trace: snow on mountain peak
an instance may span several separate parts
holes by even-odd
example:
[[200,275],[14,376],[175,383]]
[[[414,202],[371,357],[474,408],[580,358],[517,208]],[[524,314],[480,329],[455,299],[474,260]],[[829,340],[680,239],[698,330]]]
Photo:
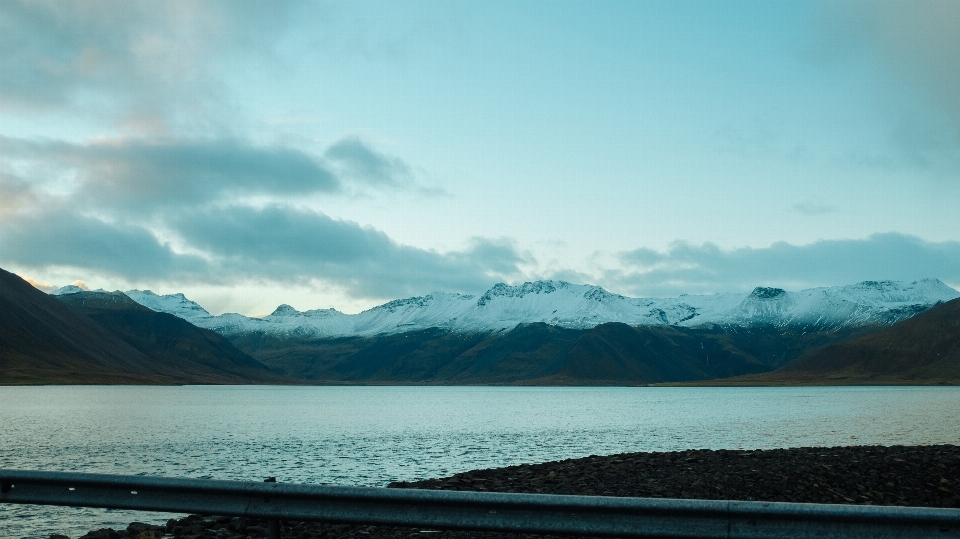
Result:
[[756,287],[730,314],[726,323],[732,323],[742,325],[753,325],[762,324],[781,325],[791,320],[791,312],[797,304],[797,298],[783,289],[770,287]]
[[291,306],[286,304],[281,304],[267,317],[284,317],[302,315],[302,313]]
[[88,291],[75,285],[66,285],[50,292],[50,295],[58,296],[63,295],[83,292]]
[[412,307],[423,307],[427,306],[432,298],[425,296],[418,296],[409,298],[393,300],[373,308],[369,310],[378,310],[391,312],[395,312],[400,309]]
[[228,335],[258,332],[319,338],[337,336],[364,336],[433,328],[467,332],[483,332],[509,329],[519,324],[540,322],[569,328],[587,328],[608,322],[620,322],[632,325],[673,325],[693,327],[708,324],[749,326],[798,324],[806,326],[825,327],[870,324],[889,324],[913,315],[937,303],[960,297],[960,293],[936,279],[922,279],[914,282],[866,281],[852,285],[807,289],[796,293],[773,287],[758,287],[747,293],[728,293],[703,296],[683,295],[673,298],[631,298],[609,292],[598,286],[573,284],[563,281],[533,281],[514,286],[499,282],[479,297],[442,292],[391,301],[354,315],[348,315],[333,309],[299,311],[288,305],[281,305],[265,318],[253,318],[231,313],[215,317],[180,293],[160,296],[148,291],[129,290],[127,296],[148,308],[177,315],[197,325]]
[[946,285],[938,279],[927,278],[908,283],[895,281],[865,281],[851,285],[818,289],[815,290],[834,290],[837,295],[854,302],[883,304],[889,307],[916,304],[929,304],[931,298],[937,298],[941,301],[946,301],[960,297],[960,293]]
[[48,294],[56,296],[85,292],[89,292],[111,294],[123,294],[119,291],[110,292],[102,288],[92,290],[73,285],[67,285],[54,290]]
[[775,299],[786,295],[788,293],[784,290],[779,288],[763,287],[756,287],[749,296],[750,299],[761,300],[766,300]]
[[306,316],[317,318],[321,318],[341,316],[348,316],[334,308],[328,308],[326,309],[315,309],[304,311],[302,314]]
[[623,296],[618,294],[611,293],[599,286],[590,286],[588,290],[582,295],[586,299],[599,302],[608,301],[614,301],[627,299]]
[[550,294],[560,290],[569,289],[572,285],[564,281],[540,280],[539,281],[527,282],[517,286],[511,286],[504,283],[497,283],[483,294],[478,300],[477,305],[482,307],[494,299],[500,297],[517,298],[521,298],[531,294]]
[[183,293],[178,293],[166,295],[158,295],[149,290],[130,290],[124,293],[138,303],[155,311],[170,313],[185,319],[196,325],[201,325],[196,320],[211,317],[210,313],[196,303],[186,298]]

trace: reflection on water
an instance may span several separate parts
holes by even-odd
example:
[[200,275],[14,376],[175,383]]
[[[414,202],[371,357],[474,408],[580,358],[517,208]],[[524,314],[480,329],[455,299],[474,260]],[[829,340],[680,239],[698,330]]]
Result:
[[[551,388],[477,387],[130,387],[52,386],[48,387],[0,387],[0,467],[9,468],[248,480],[274,476],[282,482],[383,486],[392,481],[444,476],[466,470],[632,451],[669,451],[693,448],[767,448],[809,446],[960,443],[960,388],[911,387],[881,388]],[[0,505],[0,537],[46,537],[55,532],[76,536],[101,526],[124,527],[132,520],[162,521],[165,516],[119,511]]]

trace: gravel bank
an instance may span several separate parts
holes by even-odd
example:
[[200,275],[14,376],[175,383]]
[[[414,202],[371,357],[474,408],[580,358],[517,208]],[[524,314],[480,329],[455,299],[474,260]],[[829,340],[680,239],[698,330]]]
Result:
[[[942,507],[960,508],[960,446],[942,445],[914,447],[887,447],[875,446],[737,451],[696,450],[666,453],[634,453],[467,472],[447,478],[390,484],[391,488],[407,488],[671,498],[720,499]],[[134,523],[126,530],[98,530],[85,535],[82,539],[105,539],[173,537],[199,539],[230,539],[266,537],[266,523],[241,518],[191,516],[156,526]],[[284,522],[283,538],[326,538],[393,539],[425,536],[417,529]],[[521,536],[489,533],[443,531],[429,534],[434,539],[494,539]]]

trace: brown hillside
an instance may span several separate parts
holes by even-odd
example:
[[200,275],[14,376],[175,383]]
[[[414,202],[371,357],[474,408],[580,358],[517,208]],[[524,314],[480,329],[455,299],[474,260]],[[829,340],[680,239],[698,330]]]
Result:
[[960,298],[936,306],[910,319],[862,337],[812,350],[790,364],[774,372],[732,380],[766,383],[885,384],[960,384]]

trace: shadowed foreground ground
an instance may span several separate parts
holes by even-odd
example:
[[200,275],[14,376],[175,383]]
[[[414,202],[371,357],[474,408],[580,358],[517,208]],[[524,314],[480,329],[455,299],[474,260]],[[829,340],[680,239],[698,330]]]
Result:
[[[467,472],[447,478],[408,483],[393,483],[389,487],[432,489],[673,498],[718,499],[943,507],[960,508],[960,445],[925,446],[801,448],[760,451],[697,450],[668,453],[634,453]],[[100,530],[88,534],[83,538],[160,537],[228,539],[266,537],[267,524],[248,519],[223,517],[202,517],[194,515],[156,527],[135,523],[124,531]],[[346,538],[375,539],[425,537],[419,529],[284,522],[282,538]],[[428,533],[432,539],[490,539],[521,536],[506,534],[446,531]]]

